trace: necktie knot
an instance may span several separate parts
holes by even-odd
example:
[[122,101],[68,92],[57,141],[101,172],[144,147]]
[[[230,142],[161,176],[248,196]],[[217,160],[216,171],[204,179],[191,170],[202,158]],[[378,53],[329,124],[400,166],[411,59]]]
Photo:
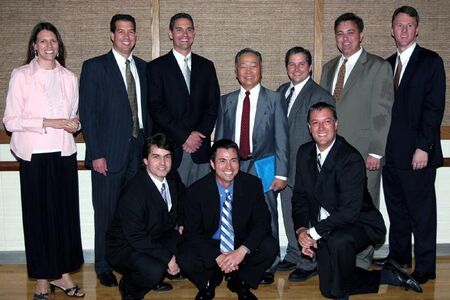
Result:
[[245,94],[247,97],[250,95],[250,91],[246,91]]

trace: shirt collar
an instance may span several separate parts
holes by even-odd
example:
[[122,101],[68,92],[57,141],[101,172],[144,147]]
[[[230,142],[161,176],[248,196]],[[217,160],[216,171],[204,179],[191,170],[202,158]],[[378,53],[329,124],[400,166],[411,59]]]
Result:
[[186,57],[188,62],[189,60],[190,62],[191,56],[192,53],[190,52],[185,56],[183,55],[179,52],[174,49],[172,49],[172,51],[174,55],[177,60],[184,61],[184,60]]
[[[252,96],[259,95],[260,90],[261,86],[261,85],[259,82],[257,85],[250,90],[248,91],[250,91],[250,95]],[[240,89],[240,93],[241,95],[245,95],[246,90],[241,86]]]
[[310,79],[310,75],[308,75],[308,77],[304,79],[304,80],[299,83],[298,82],[295,86],[291,81],[290,85],[288,89],[289,90],[293,87],[295,88],[295,92],[301,91],[304,86],[309,79]]
[[112,49],[113,54],[115,58],[115,59],[119,65],[125,65],[127,59],[129,60],[130,60],[130,63],[133,63],[133,57],[132,52],[126,60],[126,58],[125,58],[117,51],[113,48]]
[[320,152],[321,156],[321,164],[322,162],[322,165],[330,151],[334,144],[336,140],[336,138],[335,138],[329,147],[325,149],[325,150],[321,152],[318,147],[316,143],[316,157]]
[[156,186],[159,191],[160,191],[163,183],[165,183],[167,189],[168,185],[166,177],[164,177],[163,181],[161,181],[148,172],[148,170],[147,169],[147,173],[150,177],[153,182]]
[[[355,64],[356,62],[359,58],[362,53],[363,50],[362,46],[358,51],[346,59],[348,60],[347,63],[351,64]],[[340,63],[342,63],[346,58],[342,55],[341,54],[341,58]]]
[[400,53],[398,49],[397,50],[397,55],[401,57],[400,58],[403,64],[406,61],[408,61],[412,54],[417,44],[416,42],[409,46],[410,47],[409,47],[401,53]]

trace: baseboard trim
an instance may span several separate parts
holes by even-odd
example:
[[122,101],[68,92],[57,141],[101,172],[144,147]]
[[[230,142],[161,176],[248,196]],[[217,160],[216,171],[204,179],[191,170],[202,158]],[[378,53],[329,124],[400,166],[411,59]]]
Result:
[[[26,264],[25,251],[0,251],[0,264]],[[450,244],[437,244],[437,256],[450,256]],[[85,263],[94,263],[94,250],[88,249],[83,251]],[[375,258],[383,257],[387,256],[388,252],[388,245],[382,245],[379,249],[375,251]],[[286,250],[286,246],[282,246],[280,249],[283,257]]]

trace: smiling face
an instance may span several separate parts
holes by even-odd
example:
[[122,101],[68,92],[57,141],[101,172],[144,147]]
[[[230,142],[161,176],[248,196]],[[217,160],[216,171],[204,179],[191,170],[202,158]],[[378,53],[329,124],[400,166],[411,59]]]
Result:
[[288,61],[287,68],[287,73],[290,79],[294,85],[295,85],[305,80],[309,75],[312,69],[306,58],[305,54],[301,53],[297,53],[290,56]]
[[165,177],[169,172],[171,168],[172,164],[172,157],[171,152],[165,149],[159,148],[155,145],[152,145],[148,157],[144,159],[144,163],[148,172],[149,173],[156,178],[161,181],[163,181]]
[[357,25],[354,21],[343,21],[336,27],[335,38],[337,47],[341,52],[345,58],[349,58],[349,57],[357,52],[361,47],[361,43],[364,37],[363,32],[360,32]]
[[243,53],[239,58],[236,67],[236,75],[239,82],[243,88],[247,91],[251,90],[254,87],[260,83],[262,75],[262,70],[261,63],[257,55],[253,53]]
[[412,17],[405,13],[399,13],[393,21],[391,30],[391,34],[394,38],[399,49],[401,53],[402,52],[411,46],[416,40],[419,30],[418,24],[417,23],[416,18]]
[[56,35],[51,31],[46,30],[42,30],[37,34],[36,41],[34,44],[34,48],[38,53],[38,60],[39,64],[44,65],[53,65],[59,50],[58,41]]
[[137,36],[135,29],[131,21],[122,20],[118,20],[116,23],[116,28],[115,32],[111,32],[110,37],[113,44],[113,48],[121,55],[127,59],[130,55],[136,44]]
[[222,148],[218,148],[216,154],[214,162],[211,159],[210,164],[215,171],[216,180],[220,183],[222,187],[226,188],[229,187],[232,182],[239,171],[239,160],[237,151],[233,148],[227,148],[229,149]]
[[326,108],[322,108],[321,110],[315,110],[311,111],[310,117],[308,125],[310,131],[312,136],[318,147],[321,152],[326,149],[331,145],[334,140],[336,136],[338,125],[338,121],[334,119],[333,113],[330,109]]
[[168,33],[169,38],[173,41],[173,48],[181,54],[186,55],[190,52],[194,41],[195,35],[195,31],[192,23],[190,19],[184,18],[180,18],[175,21],[172,30],[169,30]]

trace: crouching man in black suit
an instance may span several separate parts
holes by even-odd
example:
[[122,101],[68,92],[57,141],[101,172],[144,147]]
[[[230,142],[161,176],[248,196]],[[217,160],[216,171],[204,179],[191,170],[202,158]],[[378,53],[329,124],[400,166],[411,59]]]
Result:
[[150,290],[160,284],[167,273],[174,275],[180,271],[176,258],[176,250],[182,228],[177,226],[181,221],[178,217],[180,208],[179,197],[182,192],[183,185],[177,174],[169,174],[172,162],[173,147],[164,134],[156,134],[145,143],[143,154],[146,169],[139,172],[125,187],[122,191],[116,208],[115,215],[106,237],[106,252],[109,263],[123,275],[119,285],[120,292],[123,300],[144,299],[145,294]]
[[239,150],[237,144],[230,140],[224,139],[216,142],[213,146],[210,161],[213,172],[192,184],[187,191],[184,218],[184,241],[180,247],[178,260],[183,272],[196,286],[200,290],[195,299],[213,299],[215,295],[215,287],[221,282],[224,273],[229,275],[228,288],[232,291],[237,293],[240,299],[257,299],[255,295],[250,292],[250,288],[256,289],[265,271],[273,262],[278,250],[277,242],[271,235],[270,214],[264,199],[263,189],[260,179],[252,175],[239,171]]
[[369,246],[383,241],[386,231],[385,225],[380,212],[376,209],[368,192],[364,161],[360,153],[343,138],[337,135],[338,123],[335,108],[327,103],[320,102],[310,107],[307,118],[308,126],[314,140],[301,146],[297,152],[296,175],[292,201],[292,209],[294,225],[303,254],[317,258],[320,289],[322,294],[327,298],[346,299],[352,294],[377,293],[380,284],[398,285],[422,293],[420,285],[409,275],[402,270],[395,261],[388,261],[380,271],[369,271],[355,266],[357,254]]

